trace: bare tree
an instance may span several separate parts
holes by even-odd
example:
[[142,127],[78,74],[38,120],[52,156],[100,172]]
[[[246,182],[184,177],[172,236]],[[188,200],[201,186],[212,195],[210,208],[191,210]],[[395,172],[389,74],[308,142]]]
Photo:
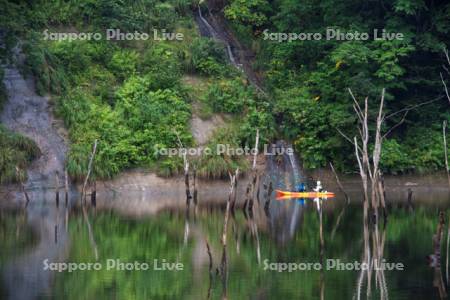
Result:
[[[337,129],[340,134],[348,141],[354,145],[355,153],[357,160],[361,178],[363,183],[364,197],[364,201],[370,201],[371,207],[374,213],[375,221],[378,219],[378,207],[381,205],[385,213],[386,211],[384,192],[384,186],[382,182],[381,173],[379,166],[381,158],[382,145],[385,138],[396,128],[404,122],[409,111],[421,106],[426,105],[441,100],[443,96],[414,105],[409,106],[388,115],[384,112],[385,89],[382,90],[375,127],[375,136],[372,142],[373,150],[370,156],[369,151],[371,139],[369,131],[369,115],[368,96],[364,100],[364,105],[362,108],[350,88],[349,92],[354,102],[353,107],[358,120],[358,127],[359,138],[356,136],[352,139],[342,132],[341,130]],[[382,129],[387,120],[402,113],[401,119],[383,133]],[[369,183],[370,185],[370,199],[369,196]]]
[[236,186],[236,182],[238,177],[239,171],[237,168],[234,175],[230,174],[232,173],[229,174],[230,178],[230,189],[229,196],[227,202],[225,214],[224,219],[224,223],[221,242],[223,247],[226,247],[227,241],[227,233],[229,216],[230,212],[230,208],[233,194],[237,192],[235,190]]
[[178,133],[176,132],[174,133],[176,134],[178,141],[179,145],[183,152],[184,172],[185,180],[186,198],[186,202],[189,207],[190,201],[190,200],[192,197],[190,193],[189,174],[189,162],[187,158],[187,150],[188,149],[184,148]]
[[334,175],[338,186],[341,191],[344,195],[346,199],[348,205],[349,201],[350,203],[350,198],[343,187],[337,174],[332,163],[330,162],[329,164],[332,171]]
[[445,164],[448,181],[448,184],[450,188],[450,177],[448,160],[447,145],[446,136],[446,132],[447,122],[446,119],[443,123],[443,144],[444,148]]
[[[450,95],[445,81],[443,77],[442,73],[440,73],[441,80],[445,90],[446,96],[450,104]],[[450,68],[450,59],[448,50],[445,47],[443,50],[446,57],[447,63]],[[444,66],[444,69],[448,72],[446,73],[450,73],[448,69]]]
[[[384,107],[385,89],[383,89],[378,109],[378,113],[376,121],[376,128],[373,147],[372,158],[369,154],[369,143],[370,139],[369,126],[369,113],[368,96],[364,100],[364,104],[363,109],[359,104],[356,98],[350,89],[348,89],[354,103],[353,107],[358,119],[358,124],[359,140],[356,135],[352,140],[339,130],[337,131],[355,146],[355,155],[357,159],[359,170],[363,185],[364,195],[364,201],[370,201],[375,219],[376,222],[378,218],[378,208],[381,202],[384,210],[384,201],[380,201],[380,194],[381,194],[379,181],[380,179],[379,164],[381,156],[382,143],[387,134],[404,121],[408,110],[405,111],[403,117],[400,122],[396,124],[384,134],[381,133],[382,126],[386,119],[386,115],[383,111]],[[369,200],[369,180],[370,182],[371,194]]]
[[98,140],[96,139],[95,139],[92,152],[90,158],[88,166],[88,170],[85,178],[84,183],[82,188],[81,199],[83,205],[85,204],[86,196],[85,194],[86,190],[86,186],[88,182],[90,175],[92,171],[92,167],[94,159],[96,154],[97,144]]
[[[247,189],[247,199],[246,204],[248,204],[248,210],[252,213],[253,209],[255,193],[255,191],[257,187],[256,183],[258,179],[258,171],[256,167],[257,157],[258,153],[259,139],[259,129],[257,129],[255,139],[255,146],[253,152],[252,174],[252,179],[249,183]],[[244,210],[246,210],[247,209],[247,205],[244,205]]]
[[26,202],[25,207],[27,207],[30,201],[30,199],[25,187],[25,184],[23,178],[24,177],[22,172],[21,171],[18,166],[15,167],[16,171],[16,177],[18,178],[21,188],[22,192],[24,195]]

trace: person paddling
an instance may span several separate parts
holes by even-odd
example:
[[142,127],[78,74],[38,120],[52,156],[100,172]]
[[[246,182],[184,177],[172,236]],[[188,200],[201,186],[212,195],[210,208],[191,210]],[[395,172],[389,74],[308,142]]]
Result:
[[303,182],[301,183],[296,185],[295,187],[295,191],[298,192],[305,192],[306,190],[305,182],[304,184]]
[[[296,185],[295,188],[295,192],[306,192],[306,187],[305,183],[302,182],[302,183]],[[305,205],[305,199],[303,198],[298,198],[296,199],[302,206]]]
[[[314,191],[318,193],[323,191],[322,184],[321,186],[321,181],[317,181],[316,187],[312,189],[314,190]],[[314,197],[314,202],[315,202],[317,206],[317,208],[318,212],[320,209],[320,198],[316,197],[315,199]]]

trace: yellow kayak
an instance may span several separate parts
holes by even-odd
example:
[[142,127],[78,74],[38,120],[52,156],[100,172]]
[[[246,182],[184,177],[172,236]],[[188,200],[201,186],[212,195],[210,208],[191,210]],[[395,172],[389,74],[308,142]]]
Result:
[[292,192],[286,191],[276,190],[276,198],[322,198],[329,197],[327,198],[335,197],[335,194],[331,192]]

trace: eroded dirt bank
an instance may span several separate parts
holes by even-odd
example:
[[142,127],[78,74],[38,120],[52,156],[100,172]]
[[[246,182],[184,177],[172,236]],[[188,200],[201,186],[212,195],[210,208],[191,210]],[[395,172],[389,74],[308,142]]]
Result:
[[[63,130],[58,121],[53,117],[48,97],[43,97],[36,94],[32,77],[26,80],[15,65],[7,65],[3,67],[5,72],[4,83],[6,87],[8,96],[8,100],[0,116],[1,123],[10,130],[28,137],[35,141],[41,151],[42,155],[34,161],[28,171],[28,179],[26,183],[26,188],[32,201],[40,201],[46,196],[50,189],[54,189],[55,185],[55,175],[58,173],[62,183],[67,146],[62,136]],[[16,50],[16,59],[19,65],[23,62],[23,57],[19,50]],[[24,200],[22,193],[13,193],[16,198]]]
[[[7,90],[8,100],[0,116],[0,120],[7,128],[30,138],[35,141],[42,153],[39,159],[35,160],[28,170],[28,179],[25,186],[31,202],[23,209],[28,224],[39,238],[39,242],[24,254],[8,262],[2,275],[3,281],[11,299],[34,299],[44,294],[50,289],[52,276],[50,272],[42,270],[42,262],[47,258],[51,260],[61,259],[66,255],[68,244],[68,238],[64,226],[64,209],[55,207],[55,177],[58,172],[62,179],[67,147],[56,126],[56,122],[51,113],[48,97],[42,97],[36,94],[32,79],[25,79],[19,71],[17,65],[3,65],[5,72],[4,83]],[[2,202],[8,201],[12,205],[24,205],[25,197],[17,186],[9,186],[7,194],[3,194]],[[20,64],[23,60],[20,50],[16,50],[16,60]]]

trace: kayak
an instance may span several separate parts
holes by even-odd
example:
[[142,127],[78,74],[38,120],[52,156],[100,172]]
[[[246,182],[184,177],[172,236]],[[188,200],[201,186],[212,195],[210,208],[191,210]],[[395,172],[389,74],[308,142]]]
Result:
[[292,192],[286,191],[276,190],[276,198],[316,198],[335,197],[335,194],[331,192]]

